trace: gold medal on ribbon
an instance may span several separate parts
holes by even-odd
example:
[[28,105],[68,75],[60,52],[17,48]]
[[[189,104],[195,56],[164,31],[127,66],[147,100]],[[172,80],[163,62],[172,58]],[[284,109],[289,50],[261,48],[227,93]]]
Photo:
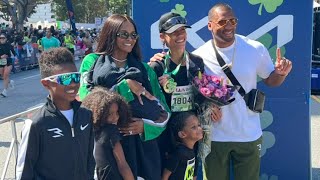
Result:
[[165,85],[164,86],[164,91],[167,93],[173,93],[175,91],[177,84],[174,80],[173,78],[169,78]]

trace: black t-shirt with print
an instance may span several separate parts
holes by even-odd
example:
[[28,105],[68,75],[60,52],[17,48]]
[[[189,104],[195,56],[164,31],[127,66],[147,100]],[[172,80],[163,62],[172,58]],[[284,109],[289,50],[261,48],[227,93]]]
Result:
[[112,124],[107,124],[100,130],[95,132],[95,148],[94,155],[96,163],[97,171],[97,175],[99,180],[122,180],[122,178],[118,170],[117,164],[113,154],[113,151],[115,144],[121,140],[121,136],[117,126]]
[[194,175],[195,164],[195,154],[193,149],[190,149],[183,145],[184,144],[179,144],[173,153],[168,155],[169,156],[164,167],[173,173],[169,176],[169,180],[186,180],[193,179]]

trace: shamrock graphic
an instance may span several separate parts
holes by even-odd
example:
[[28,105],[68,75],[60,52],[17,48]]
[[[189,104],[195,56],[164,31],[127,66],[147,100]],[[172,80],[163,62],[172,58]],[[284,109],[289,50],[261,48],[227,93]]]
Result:
[[[277,45],[275,45],[271,47],[273,39],[271,35],[272,34],[267,33],[265,34],[256,40],[258,41],[264,45],[268,50],[273,62],[274,64],[276,60],[276,53]],[[286,48],[283,46],[281,48],[280,46],[281,53],[281,55],[283,58],[286,52]],[[259,76],[257,79],[258,82],[262,80],[261,79]]]
[[175,7],[175,9],[172,9],[171,12],[179,14],[183,17],[185,18],[187,14],[187,13],[184,9],[184,5],[182,4],[176,4]]
[[169,2],[169,0],[160,0],[160,2]]
[[274,13],[278,6],[280,6],[283,2],[283,0],[248,0],[249,3],[253,5],[260,4],[259,11],[258,9],[258,14],[261,15],[262,13],[262,7],[264,6],[266,11],[269,13]]
[[278,180],[278,176],[272,175],[271,174],[270,179],[267,174],[263,174],[260,176],[260,180]]
[[[264,154],[268,151],[266,150],[274,146],[276,140],[274,134],[272,132],[268,131],[263,131],[263,139],[260,155],[260,157],[264,156]],[[260,115],[261,126],[262,130],[266,129],[269,126],[273,123],[273,116],[271,112],[269,111],[263,111]]]

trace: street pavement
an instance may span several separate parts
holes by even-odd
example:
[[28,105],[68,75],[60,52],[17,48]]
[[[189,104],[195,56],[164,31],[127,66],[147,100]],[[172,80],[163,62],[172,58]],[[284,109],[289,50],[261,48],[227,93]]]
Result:
[[[11,75],[11,79],[15,81],[15,89],[10,91],[7,98],[0,98],[0,119],[26,110],[32,107],[38,106],[40,104],[44,102],[47,95],[47,91],[41,86],[40,82],[39,69],[34,69],[32,70],[24,71]],[[316,137],[320,137],[320,96],[313,96],[310,98],[311,128],[311,153],[312,163],[312,180],[320,180],[320,140]],[[4,124],[0,124],[0,177],[3,171],[5,162],[9,149],[12,137],[10,123],[6,123]],[[15,157],[13,153],[10,160],[9,168],[5,177],[6,180],[14,179],[14,175]],[[23,125],[23,121],[17,121],[16,123],[17,129],[18,139],[20,142],[20,135]],[[77,66],[79,67],[81,61],[76,61]],[[0,80],[0,89],[2,90],[3,86]]]

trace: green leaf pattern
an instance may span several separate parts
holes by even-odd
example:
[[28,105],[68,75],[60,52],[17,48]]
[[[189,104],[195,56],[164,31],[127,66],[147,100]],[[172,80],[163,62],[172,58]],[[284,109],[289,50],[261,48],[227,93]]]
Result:
[[262,15],[262,9],[264,6],[265,10],[269,13],[272,13],[276,11],[277,7],[281,5],[283,2],[283,0],[248,0],[249,3],[253,5],[255,5],[260,4],[258,12],[259,15]]
[[[268,131],[263,131],[263,140],[260,155],[260,157],[264,156],[269,148],[273,147],[276,141],[275,137],[273,133]],[[273,116],[271,112],[269,111],[263,111],[260,115],[261,126],[262,130],[263,130],[270,126],[273,122]]]
[[183,17],[185,18],[187,14],[187,13],[184,9],[184,5],[182,4],[176,4],[175,7],[175,9],[172,9],[171,12],[179,14]]
[[[271,35],[272,34],[267,33],[265,34],[256,40],[259,41],[261,43],[267,48],[270,55],[272,59],[273,63],[275,63],[276,57],[276,53],[277,45],[275,45],[271,47],[273,39]],[[285,55],[286,51],[286,50],[285,46],[282,46],[281,48],[280,46],[282,58]],[[257,82],[260,82],[262,79],[259,77],[257,77]]]

